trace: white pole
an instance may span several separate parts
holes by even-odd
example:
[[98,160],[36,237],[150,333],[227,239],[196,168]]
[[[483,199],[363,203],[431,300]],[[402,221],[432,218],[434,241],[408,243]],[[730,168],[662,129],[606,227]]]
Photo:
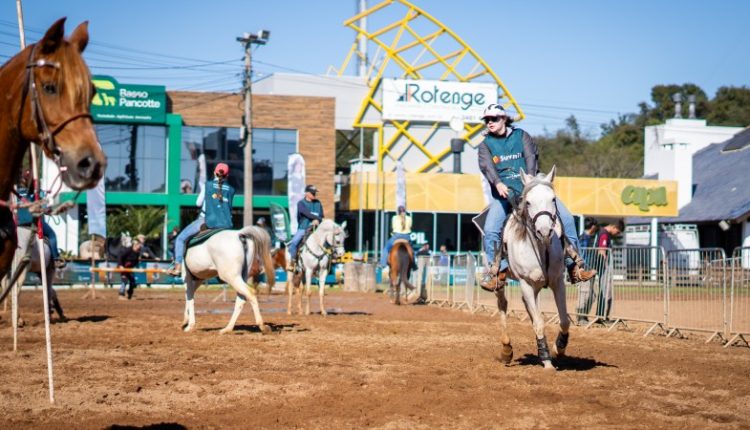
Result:
[[11,323],[13,326],[13,351],[16,352],[17,351],[18,325],[18,281],[11,286],[12,310],[12,314]]
[[[43,298],[45,325],[46,351],[50,402],[54,404],[54,386],[52,361],[51,338],[50,325],[49,306],[48,281],[46,277],[46,262],[44,256],[44,250],[41,226],[39,226],[37,241],[40,257],[41,273],[43,289]],[[25,41],[21,0],[16,0],[20,39],[21,43],[21,49],[25,49]],[[37,156],[34,146],[30,147],[32,160],[32,164],[31,168],[35,185],[38,186],[39,178],[37,168]]]

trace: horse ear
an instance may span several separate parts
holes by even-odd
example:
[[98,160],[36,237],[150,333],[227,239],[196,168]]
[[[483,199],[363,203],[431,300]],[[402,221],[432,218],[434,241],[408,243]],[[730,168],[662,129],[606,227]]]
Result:
[[552,169],[550,171],[545,177],[545,181],[552,183],[555,177],[556,173],[556,165],[553,165]]
[[520,170],[520,174],[522,183],[524,186],[528,183],[529,179],[529,175],[526,174],[524,169],[522,167]]
[[348,221],[344,221],[341,225],[342,226],[340,226],[342,230],[346,230],[347,222]]
[[66,20],[65,16],[54,23],[47,31],[39,43],[42,49],[42,53],[49,54],[56,51],[63,41],[64,35],[64,25]]
[[89,40],[88,27],[88,21],[84,21],[74,30],[70,38],[70,43],[77,47],[79,52],[83,52],[87,45]]

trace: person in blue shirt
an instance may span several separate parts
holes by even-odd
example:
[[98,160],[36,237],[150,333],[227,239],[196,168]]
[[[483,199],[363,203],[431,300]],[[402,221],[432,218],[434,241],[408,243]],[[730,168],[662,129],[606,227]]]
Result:
[[291,259],[289,263],[288,271],[293,271],[296,269],[295,265],[298,248],[308,228],[317,226],[323,220],[324,214],[321,202],[315,198],[318,191],[314,185],[306,185],[304,198],[299,201],[297,205],[297,215],[298,229],[295,234],[290,243],[289,248]]
[[204,224],[209,228],[232,228],[231,213],[232,202],[235,191],[225,180],[229,173],[229,167],[224,163],[219,163],[214,170],[214,180],[200,186],[200,191],[197,198],[196,203],[201,209],[198,217],[178,234],[175,240],[175,263],[166,272],[173,276],[180,276],[184,261],[185,245],[188,239],[198,233]]

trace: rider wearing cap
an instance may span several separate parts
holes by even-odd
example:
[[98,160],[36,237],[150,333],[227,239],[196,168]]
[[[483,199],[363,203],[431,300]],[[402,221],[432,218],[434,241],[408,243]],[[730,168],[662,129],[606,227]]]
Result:
[[214,180],[207,183],[206,192],[206,227],[210,229],[227,228],[233,228],[231,212],[232,204],[235,191],[233,187],[226,182],[229,172],[229,168],[227,164],[223,163],[219,163],[214,170]]
[[[484,247],[488,262],[493,263],[479,284],[481,287],[490,291],[504,286],[507,273],[507,259],[495,262],[495,246],[502,246],[502,232],[506,218],[513,208],[512,202],[519,198],[523,189],[520,174],[522,168],[528,175],[536,175],[538,171],[538,153],[536,144],[528,133],[523,130],[511,126],[513,119],[509,117],[503,107],[497,104],[490,104],[485,110],[482,117],[487,127],[485,140],[478,146],[478,161],[480,170],[490,184],[492,198],[489,204],[484,229]],[[560,200],[556,199],[557,208],[569,246],[566,246],[566,265],[573,283],[590,280],[597,272],[582,269],[584,263],[577,253],[578,241],[573,217]],[[498,281],[493,283],[495,276]]]
[[291,259],[288,269],[290,271],[295,271],[295,266],[296,256],[299,244],[309,226],[317,226],[322,220],[324,216],[323,208],[321,202],[315,198],[318,191],[314,185],[306,185],[304,198],[299,201],[297,205],[297,215],[298,229],[295,234],[290,243],[289,248]]
[[200,213],[198,218],[182,230],[175,240],[175,263],[167,272],[173,276],[180,276],[182,263],[184,262],[185,244],[188,239],[198,233],[204,224],[209,228],[232,228],[231,208],[235,190],[225,180],[229,173],[229,167],[224,163],[219,163],[214,169],[214,179],[201,187],[196,203],[201,209]]

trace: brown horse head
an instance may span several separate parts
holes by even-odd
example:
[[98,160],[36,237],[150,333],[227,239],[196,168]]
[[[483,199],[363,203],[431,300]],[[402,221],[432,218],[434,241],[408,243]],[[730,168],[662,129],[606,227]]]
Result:
[[[60,168],[63,182],[75,190],[91,188],[102,178],[106,164],[106,158],[98,141],[90,113],[90,104],[94,93],[90,72],[81,55],[88,42],[87,22],[82,23],[74,30],[69,39],[64,38],[64,17],[53,24],[38,42],[29,46],[6,63],[0,70],[0,90],[7,98],[0,110],[0,114],[8,119],[0,129],[0,140],[5,139],[1,144],[15,146],[7,150],[11,156],[7,162],[14,164],[4,166],[14,179],[28,141],[41,145],[46,156],[54,160]],[[4,185],[0,191],[6,192]]]

